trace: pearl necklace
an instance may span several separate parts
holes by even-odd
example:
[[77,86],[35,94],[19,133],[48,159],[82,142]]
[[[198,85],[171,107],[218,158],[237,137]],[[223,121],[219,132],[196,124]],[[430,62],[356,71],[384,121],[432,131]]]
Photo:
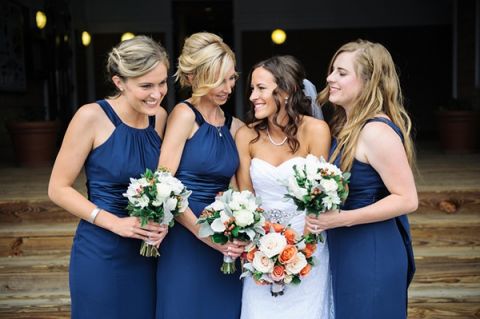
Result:
[[269,139],[270,143],[276,146],[281,146],[286,142],[288,138],[287,136],[279,143],[276,142],[272,139],[268,129],[267,127],[266,132],[267,130],[267,135]]

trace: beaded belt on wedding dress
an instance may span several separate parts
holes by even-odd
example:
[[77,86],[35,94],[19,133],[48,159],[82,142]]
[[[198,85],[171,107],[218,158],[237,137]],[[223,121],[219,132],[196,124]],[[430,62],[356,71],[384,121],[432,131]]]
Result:
[[275,223],[278,223],[284,225],[288,224],[289,221],[294,217],[298,215],[303,214],[303,211],[293,210],[289,211],[285,211],[278,209],[272,209],[270,210],[266,210],[264,213],[265,219]]

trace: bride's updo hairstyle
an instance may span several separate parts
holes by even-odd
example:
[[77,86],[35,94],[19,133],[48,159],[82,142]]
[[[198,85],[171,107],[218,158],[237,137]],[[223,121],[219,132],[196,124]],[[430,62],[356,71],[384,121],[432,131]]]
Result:
[[195,105],[199,98],[206,95],[212,89],[221,85],[229,70],[232,66],[235,67],[236,62],[234,54],[229,46],[223,42],[222,38],[214,34],[205,32],[195,33],[186,39],[181,54],[178,59],[178,63],[177,70],[175,74],[176,81],[180,83],[181,87],[191,87],[192,91],[192,101]]
[[[271,73],[277,86],[272,92],[277,108],[273,118],[274,124],[281,128],[286,135],[290,150],[294,153],[298,150],[300,143],[296,137],[301,120],[303,115],[311,115],[311,100],[305,95],[303,81],[305,78],[305,72],[303,67],[299,61],[294,57],[290,55],[284,55],[282,56],[275,56],[254,65],[249,75],[247,83],[251,83],[252,75],[254,70],[261,67]],[[254,104],[250,101],[249,122],[257,133],[257,136],[251,143],[258,141],[261,132],[268,128],[268,118],[257,121],[254,116]],[[288,120],[284,126],[277,122],[279,112],[284,106]],[[289,96],[285,101],[282,101],[280,90]]]
[[[159,63],[163,63],[168,71],[169,65],[168,56],[165,49],[159,43],[147,36],[139,35],[131,39],[123,41],[113,48],[108,54],[107,67],[106,66],[108,78],[111,82],[112,77],[117,76],[124,80],[137,77],[142,76],[154,69]],[[120,93],[114,85],[115,91],[114,96],[118,96]]]

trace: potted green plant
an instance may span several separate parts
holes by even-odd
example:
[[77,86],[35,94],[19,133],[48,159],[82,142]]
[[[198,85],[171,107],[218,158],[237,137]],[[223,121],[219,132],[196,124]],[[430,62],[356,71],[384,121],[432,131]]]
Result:
[[14,152],[15,160],[18,166],[27,167],[44,167],[52,164],[57,151],[57,140],[59,128],[59,122],[51,120],[45,120],[44,111],[42,107],[26,107],[22,115],[18,119],[7,121],[6,126],[11,138]]
[[440,107],[437,113],[437,126],[441,149],[446,152],[453,153],[470,153],[478,150],[478,140],[480,121],[478,90],[471,98],[457,99],[452,99]]

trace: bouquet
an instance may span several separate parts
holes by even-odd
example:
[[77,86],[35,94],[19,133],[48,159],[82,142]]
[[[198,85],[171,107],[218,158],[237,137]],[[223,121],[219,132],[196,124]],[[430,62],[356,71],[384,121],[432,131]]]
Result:
[[261,285],[270,284],[271,295],[275,297],[284,294],[285,285],[292,284],[299,284],[302,278],[308,275],[314,263],[312,256],[316,249],[316,243],[308,243],[291,228],[275,223],[271,224],[267,222],[265,227],[266,233],[244,257],[245,261],[243,267],[244,271],[240,278],[251,276],[256,283]]
[[[293,200],[299,210],[306,211],[306,214],[313,214],[317,215],[333,209],[338,209],[348,196],[348,184],[350,176],[348,172],[343,173],[338,167],[333,164],[326,162],[323,157],[319,159],[315,155],[308,154],[304,165],[299,167],[296,165],[293,166],[294,172],[293,176],[288,179],[287,184],[287,193],[285,197]],[[307,241],[323,242],[322,235],[306,234]]]
[[[127,191],[123,196],[128,198],[128,203],[127,210],[130,216],[139,217],[143,228],[150,220],[171,227],[174,225],[174,217],[185,211],[188,206],[188,198],[191,194],[178,179],[174,177],[165,169],[161,169],[154,172],[147,168],[145,172],[139,179],[131,178]],[[140,251],[141,256],[154,257],[160,256],[158,250],[150,241],[143,241]]]
[[[265,220],[263,214],[263,209],[259,208],[260,199],[255,197],[254,194],[247,190],[240,192],[229,189],[223,193],[219,193],[213,203],[206,207],[200,216],[197,222],[200,226],[199,237],[210,237],[214,243],[224,244],[235,239],[242,241],[253,241],[264,234],[264,227]],[[235,262],[230,256],[224,256],[224,260],[220,270],[225,274],[231,274],[236,271]]]

